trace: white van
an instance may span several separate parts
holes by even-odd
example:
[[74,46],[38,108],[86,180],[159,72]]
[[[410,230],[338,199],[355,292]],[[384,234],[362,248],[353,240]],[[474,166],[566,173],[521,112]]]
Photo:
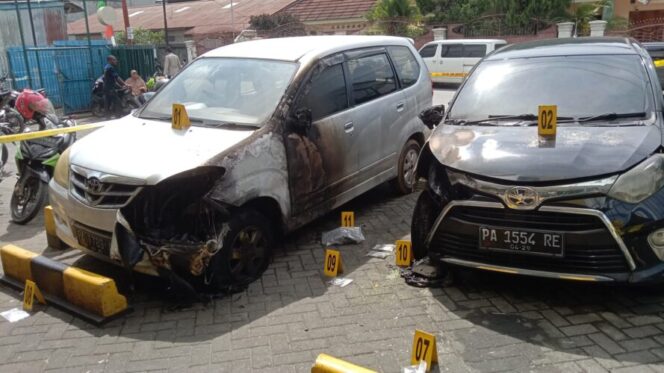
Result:
[[420,54],[429,70],[432,81],[436,83],[461,83],[463,79],[481,58],[495,50],[507,45],[506,40],[496,39],[458,39],[456,40],[438,40],[425,44],[419,51]]

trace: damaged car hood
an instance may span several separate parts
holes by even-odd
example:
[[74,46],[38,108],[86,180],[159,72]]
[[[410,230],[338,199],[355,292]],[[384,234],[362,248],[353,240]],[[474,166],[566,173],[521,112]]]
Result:
[[626,170],[650,155],[661,145],[661,131],[656,125],[634,126],[558,126],[556,141],[540,142],[536,127],[461,126],[443,125],[436,128],[429,140],[429,146],[434,156],[444,165],[451,168],[481,176],[511,181],[524,181],[547,182],[590,177],[615,173]]
[[248,137],[254,132],[255,128],[239,129],[207,128],[193,126],[186,130],[174,130],[169,122],[148,120],[128,116],[118,120],[110,121],[102,128],[82,138],[72,146],[70,156],[71,164],[92,170],[139,180],[144,180],[146,185],[152,185],[172,175],[200,166],[207,160],[233,146]]

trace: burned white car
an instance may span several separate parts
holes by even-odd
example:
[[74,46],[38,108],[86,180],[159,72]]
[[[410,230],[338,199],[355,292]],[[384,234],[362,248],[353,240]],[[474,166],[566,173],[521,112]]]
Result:
[[[50,198],[55,216],[57,235],[64,243],[98,257],[140,272],[167,277],[180,282],[222,289],[232,284],[245,284],[258,277],[269,264],[270,254],[279,237],[384,182],[391,180],[402,193],[413,191],[415,162],[427,130],[416,114],[431,105],[432,91],[428,73],[415,49],[407,39],[394,37],[328,36],[261,40],[236,44],[216,49],[198,58],[160,90],[142,109],[127,117],[113,121],[77,142],[62,156],[50,186]],[[192,126],[184,130],[171,128],[171,112],[174,103],[184,104]]]

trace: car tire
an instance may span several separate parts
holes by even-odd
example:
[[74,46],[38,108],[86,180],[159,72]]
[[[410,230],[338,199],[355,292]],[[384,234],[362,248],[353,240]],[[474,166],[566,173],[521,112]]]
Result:
[[222,243],[220,250],[213,256],[206,276],[208,285],[215,291],[243,287],[259,278],[269,265],[274,245],[274,235],[271,222],[263,214],[251,209],[242,209],[233,213],[229,221],[225,222],[219,239]]
[[413,214],[411,226],[411,238],[413,255],[416,260],[424,257],[428,254],[426,245],[425,245],[427,237],[433,226],[439,210],[436,203],[431,196],[429,190],[423,190],[420,194],[416,202]]
[[399,156],[397,167],[397,176],[392,183],[397,192],[403,195],[409,194],[414,191],[416,183],[415,167],[421,148],[420,144],[415,139],[410,139],[405,144]]

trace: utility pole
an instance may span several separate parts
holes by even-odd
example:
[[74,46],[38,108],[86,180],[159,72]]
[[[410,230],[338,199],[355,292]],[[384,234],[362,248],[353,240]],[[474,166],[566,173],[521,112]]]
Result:
[[166,0],[161,0],[162,4],[163,12],[164,28],[165,40],[167,46],[169,46],[168,26],[167,23],[166,3]]
[[124,21],[125,36],[129,45],[133,44],[133,39],[129,39],[129,32],[128,30],[130,26],[129,18],[128,13],[127,1],[126,0],[122,0],[121,4],[122,4],[123,19]]
[[231,0],[230,3],[231,21],[232,31],[232,35],[234,41],[235,38],[234,18],[233,1],[234,0]]

